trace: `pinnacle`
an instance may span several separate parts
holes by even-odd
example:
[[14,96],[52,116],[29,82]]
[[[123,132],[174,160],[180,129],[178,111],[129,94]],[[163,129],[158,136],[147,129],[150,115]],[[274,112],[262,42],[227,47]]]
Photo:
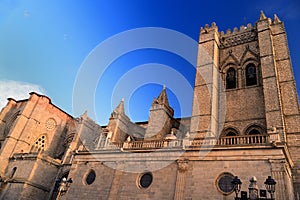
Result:
[[89,111],[85,110],[83,114],[80,116],[83,118],[87,118],[87,112]]
[[275,24],[280,23],[281,23],[281,21],[275,13],[274,16],[274,22]]
[[124,108],[124,99],[123,97],[119,104],[115,109],[116,112],[119,113],[125,113]]
[[262,10],[260,12],[260,16],[259,20],[261,21],[262,20],[267,19],[267,18]]
[[159,104],[164,104],[168,106],[169,105],[168,100],[168,98],[166,92],[166,86],[164,86],[162,91],[158,97],[157,100]]

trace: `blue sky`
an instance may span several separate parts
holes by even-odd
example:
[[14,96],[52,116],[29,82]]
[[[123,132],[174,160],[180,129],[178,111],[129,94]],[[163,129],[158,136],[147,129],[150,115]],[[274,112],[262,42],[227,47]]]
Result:
[[[74,85],[82,67],[91,54],[101,43],[118,34],[133,29],[147,27],[159,27],[173,30],[186,35],[197,42],[199,35],[199,29],[207,23],[216,22],[221,32],[249,23],[254,23],[258,20],[260,10],[264,10],[266,16],[272,18],[275,12],[285,24],[298,91],[300,91],[300,58],[298,54],[300,50],[299,26],[300,18],[300,4],[298,0],[288,1],[225,1],[196,1],[163,1],[153,0],[149,1],[135,0],[120,1],[112,0],[103,1],[85,0],[51,0],[46,1],[28,0],[19,1],[15,0],[0,0],[0,105],[4,105],[8,96],[17,98],[28,98],[28,90],[34,90],[47,95],[51,98],[53,103],[72,115],[78,116],[85,110],[74,111],[73,98],[81,99],[80,95],[74,98]],[[146,48],[132,51],[120,56],[107,66],[96,87],[88,85],[88,73],[86,83],[80,83],[88,90],[94,90],[95,114],[89,115],[96,121],[102,124],[106,124],[112,110],[123,96],[113,93],[117,84],[125,84],[118,82],[132,70],[149,63],[160,64],[173,73],[178,72],[189,84],[193,86],[195,69],[191,64],[181,57],[171,52],[153,48]],[[156,80],[140,86],[133,91],[124,91],[129,93],[125,99],[126,111],[133,121],[140,121],[147,120],[153,97],[158,95],[162,88],[163,82]],[[168,90],[170,102],[175,109],[176,116],[188,116],[191,103],[183,111],[178,95],[172,90]],[[134,78],[141,80],[151,80],[152,72],[147,71],[143,73],[135,72]],[[158,76],[169,78],[170,74],[162,72]],[[191,94],[187,93],[186,100],[191,100]],[[92,76],[98,74],[97,69],[89,75]],[[100,55],[99,60],[103,59],[107,55]]]

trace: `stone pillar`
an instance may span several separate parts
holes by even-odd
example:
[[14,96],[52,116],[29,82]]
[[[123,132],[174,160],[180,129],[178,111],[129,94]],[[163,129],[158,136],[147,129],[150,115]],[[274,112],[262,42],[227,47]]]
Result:
[[176,183],[175,191],[174,200],[180,200],[184,199],[184,198],[185,180],[188,168],[188,160],[177,160],[178,168],[177,174]]
[[114,176],[110,190],[109,197],[108,199],[110,200],[114,200],[118,199],[120,184],[120,180],[122,176],[123,172],[123,171],[125,164],[123,161],[119,161],[121,162],[117,162],[116,164]]
[[288,176],[285,165],[286,164],[285,160],[270,160],[271,168],[271,174],[272,178],[276,181],[275,190],[275,199],[278,200],[292,200],[294,199],[292,194],[290,194],[291,189],[287,187],[292,184],[288,184],[287,181],[288,179],[285,177]]
[[248,188],[249,190],[249,199],[252,200],[257,200],[258,198],[258,191],[257,180],[255,176],[253,176],[252,178],[251,176],[250,183],[250,184]]

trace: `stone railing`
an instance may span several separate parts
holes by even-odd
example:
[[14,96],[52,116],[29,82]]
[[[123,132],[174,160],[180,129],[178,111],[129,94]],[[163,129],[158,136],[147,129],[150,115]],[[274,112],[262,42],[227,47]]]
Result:
[[216,144],[217,145],[241,145],[264,144],[268,142],[268,136],[266,135],[249,135],[245,136],[231,136],[219,138]]
[[153,149],[170,148],[182,147],[182,140],[151,140],[147,141],[147,140],[145,141],[141,141],[125,142],[123,146],[123,147],[124,150],[129,149],[127,150],[133,149],[131,150],[138,149]]
[[268,135],[246,135],[244,136],[229,136],[217,138],[193,139],[189,138],[172,140],[154,140],[134,141],[128,142],[108,143],[104,146],[97,148],[100,149],[106,149],[110,150],[114,149],[131,150],[140,150],[163,149],[178,148],[182,149],[191,148],[198,148],[204,146],[211,146],[220,147],[224,146],[228,147],[233,146],[259,145],[269,144],[270,140]]
[[99,147],[99,149],[121,149],[123,146],[123,142],[115,142],[113,143],[108,143],[104,146],[103,147]]

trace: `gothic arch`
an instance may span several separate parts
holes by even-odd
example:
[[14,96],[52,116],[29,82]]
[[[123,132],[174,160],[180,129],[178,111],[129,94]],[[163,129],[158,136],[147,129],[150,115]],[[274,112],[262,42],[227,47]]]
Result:
[[256,124],[252,124],[248,126],[247,126],[244,131],[243,131],[245,135],[265,135],[266,133],[265,128],[264,128],[260,125]]
[[239,66],[240,64],[240,63],[237,58],[233,55],[231,51],[229,51],[229,55],[221,62],[219,69],[220,71],[224,71],[228,65],[232,65]]
[[242,67],[247,61],[251,60],[256,62],[257,63],[259,59],[259,58],[258,54],[257,54],[250,49],[249,46],[246,46],[246,48],[243,53],[241,57],[240,62],[239,62],[241,65]]
[[221,134],[222,137],[231,136],[236,136],[240,135],[240,134],[237,128],[233,127],[229,126],[231,127],[228,127],[224,128]]

